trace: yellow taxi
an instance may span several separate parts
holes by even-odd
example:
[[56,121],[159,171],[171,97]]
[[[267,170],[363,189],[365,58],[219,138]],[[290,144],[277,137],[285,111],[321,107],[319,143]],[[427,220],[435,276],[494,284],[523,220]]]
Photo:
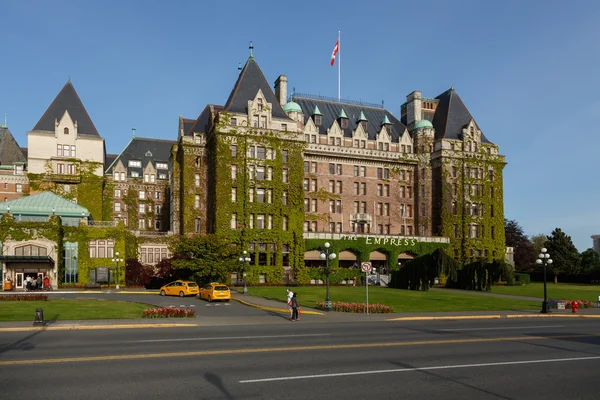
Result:
[[217,283],[210,283],[201,288],[199,295],[200,299],[205,299],[209,302],[217,300],[224,300],[225,302],[229,302],[231,298],[230,290],[225,284]]
[[160,296],[171,295],[177,295],[181,297],[192,295],[198,295],[199,291],[199,288],[196,282],[190,281],[177,280],[177,281],[172,282],[165,285],[160,288]]

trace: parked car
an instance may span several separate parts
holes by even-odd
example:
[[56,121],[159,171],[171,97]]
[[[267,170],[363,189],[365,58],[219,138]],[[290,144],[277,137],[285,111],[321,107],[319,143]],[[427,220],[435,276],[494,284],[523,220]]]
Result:
[[211,283],[204,286],[200,291],[199,296],[201,299],[205,299],[210,302],[217,300],[224,300],[225,302],[229,302],[231,298],[229,287],[227,285],[219,283]]
[[146,290],[147,289],[159,289],[163,286],[164,286],[167,281],[163,278],[157,277],[153,277],[149,280],[151,281],[145,285]]
[[188,281],[177,280],[161,287],[160,290],[160,296],[171,295],[177,295],[181,297],[192,295],[198,295],[199,291],[198,286],[196,282]]

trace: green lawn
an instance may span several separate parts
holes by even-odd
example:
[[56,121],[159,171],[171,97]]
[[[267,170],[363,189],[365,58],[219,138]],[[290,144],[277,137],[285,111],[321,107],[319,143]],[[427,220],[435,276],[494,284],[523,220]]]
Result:
[[43,308],[44,320],[81,320],[104,319],[134,319],[141,318],[143,310],[154,307],[146,304],[117,301],[89,300],[67,300],[55,299],[57,300],[39,301],[0,301],[0,321],[34,321],[36,308]]
[[[600,295],[600,285],[569,284],[563,283],[556,284],[552,283],[547,283],[547,292],[548,298],[563,300],[585,300],[597,302]],[[543,283],[534,282],[528,285],[520,286],[495,286],[491,289],[493,293],[505,294],[543,298]]]
[[[539,302],[481,296],[435,291],[415,291],[394,289],[379,287],[369,287],[369,304],[378,303],[389,306],[396,312],[429,312],[511,310],[524,310],[537,309],[541,306]],[[349,287],[331,286],[330,291],[330,297],[332,301],[352,302],[361,303],[366,302],[365,287]],[[306,286],[291,289],[297,293],[299,304],[306,307],[315,307],[315,303],[325,301],[325,286]],[[285,302],[286,296],[286,287],[248,287],[248,293],[253,295]]]

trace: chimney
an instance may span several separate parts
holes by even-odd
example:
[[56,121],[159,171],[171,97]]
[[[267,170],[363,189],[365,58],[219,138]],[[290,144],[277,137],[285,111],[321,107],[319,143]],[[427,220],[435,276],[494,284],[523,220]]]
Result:
[[422,120],[422,95],[420,91],[414,91],[407,96],[407,125],[409,127],[418,121]]
[[284,106],[287,102],[287,76],[285,75],[280,75],[275,82],[275,95],[277,99],[278,99],[281,106]]

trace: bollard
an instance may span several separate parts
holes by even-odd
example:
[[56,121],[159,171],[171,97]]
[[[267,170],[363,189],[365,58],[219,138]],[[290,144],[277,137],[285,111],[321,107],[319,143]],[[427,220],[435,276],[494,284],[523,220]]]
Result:
[[43,313],[43,309],[41,308],[37,308],[36,311],[35,317],[34,324],[43,324],[44,322]]

